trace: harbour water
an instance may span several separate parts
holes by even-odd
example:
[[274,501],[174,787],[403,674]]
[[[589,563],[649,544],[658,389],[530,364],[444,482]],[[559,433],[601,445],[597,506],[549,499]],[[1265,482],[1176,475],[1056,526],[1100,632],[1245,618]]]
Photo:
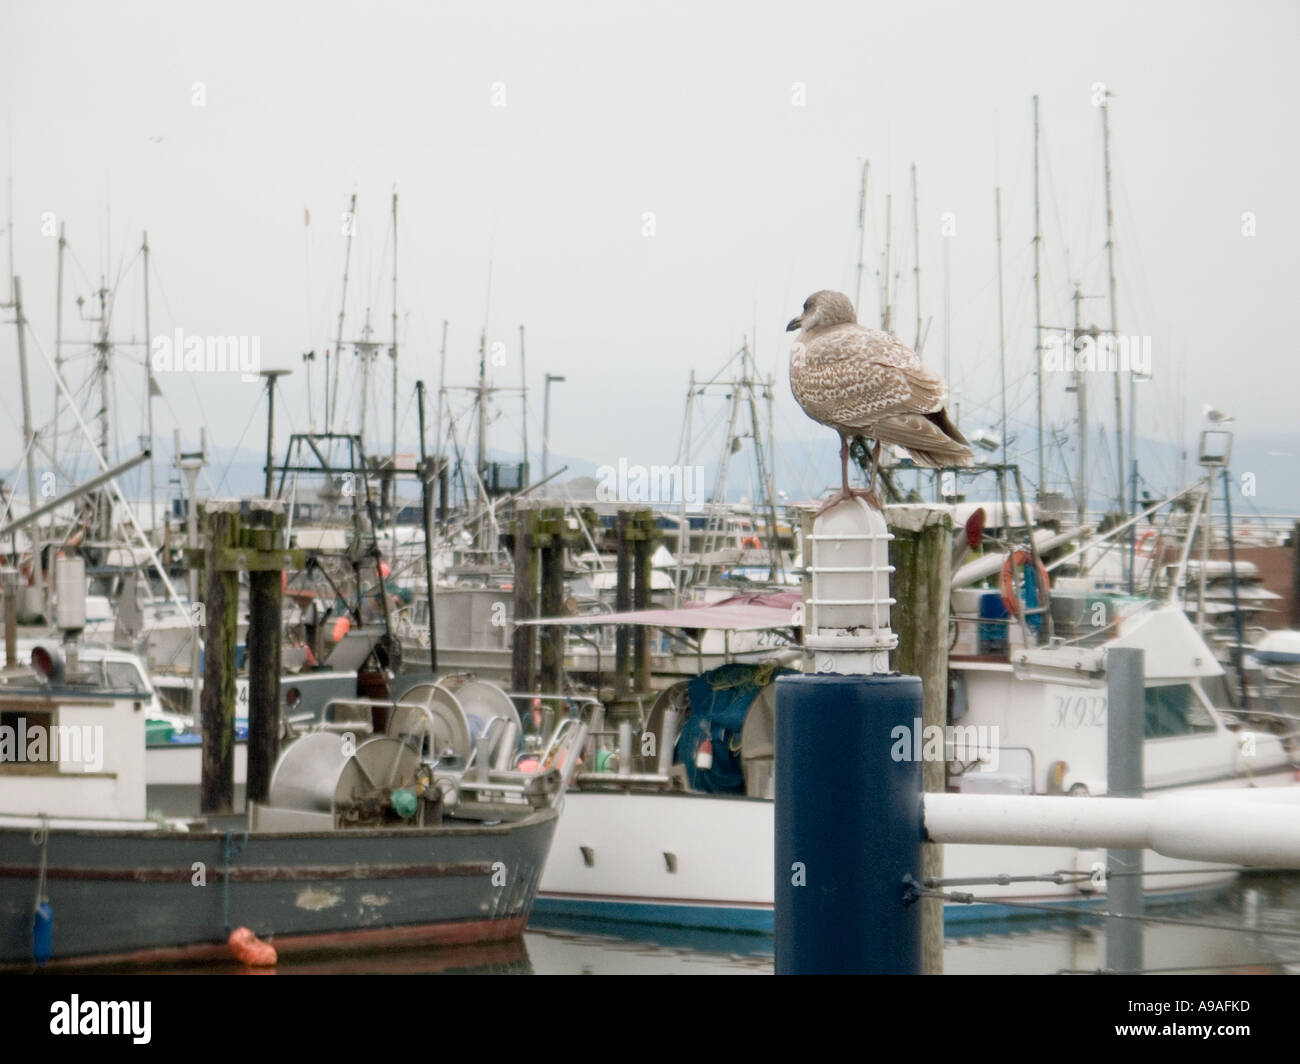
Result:
[[[240,974],[723,975],[770,975],[774,971],[771,936],[701,932],[677,928],[591,922],[529,928],[520,940],[467,948],[372,952],[319,960],[287,960],[271,970],[244,969],[235,964],[182,970]],[[1160,923],[1147,923],[1144,932],[1144,972],[1151,974],[1300,974],[1300,873],[1248,876],[1215,897],[1148,911]],[[1105,920],[1096,917],[1069,916],[1025,919],[985,925],[945,937],[945,975],[1038,975],[1099,973],[1105,966]]]

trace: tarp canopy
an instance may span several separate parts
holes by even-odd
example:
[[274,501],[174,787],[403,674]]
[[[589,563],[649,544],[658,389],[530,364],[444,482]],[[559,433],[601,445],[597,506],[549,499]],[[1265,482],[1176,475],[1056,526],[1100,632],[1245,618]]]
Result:
[[675,609],[655,609],[626,611],[618,613],[570,615],[515,621],[516,625],[557,626],[626,625],[692,629],[747,630],[779,629],[797,626],[799,615],[796,608],[801,601],[800,592],[781,592],[767,595],[740,595],[712,604],[684,605]]

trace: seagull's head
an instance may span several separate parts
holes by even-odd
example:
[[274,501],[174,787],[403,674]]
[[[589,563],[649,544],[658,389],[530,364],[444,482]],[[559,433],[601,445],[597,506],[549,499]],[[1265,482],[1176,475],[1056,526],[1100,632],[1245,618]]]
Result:
[[786,331],[794,331],[801,328],[805,331],[822,329],[841,324],[856,322],[856,314],[852,302],[846,294],[829,290],[821,290],[810,295],[804,304],[802,313],[788,323]]

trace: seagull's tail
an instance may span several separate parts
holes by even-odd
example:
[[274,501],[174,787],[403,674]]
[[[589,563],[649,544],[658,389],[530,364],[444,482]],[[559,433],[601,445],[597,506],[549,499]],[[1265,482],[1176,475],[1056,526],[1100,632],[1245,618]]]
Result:
[[959,444],[968,446],[969,442],[951,420],[945,408],[941,408],[939,411],[924,415],[951,440]]
[[931,468],[972,466],[973,462],[973,454],[969,449],[955,445],[953,447],[935,451],[916,450],[908,447],[908,452],[916,465]]
[[897,415],[877,423],[864,433],[882,442],[905,448],[917,465],[934,468],[952,466],[968,466],[973,464],[973,455],[965,439],[952,423],[944,409],[934,413]]

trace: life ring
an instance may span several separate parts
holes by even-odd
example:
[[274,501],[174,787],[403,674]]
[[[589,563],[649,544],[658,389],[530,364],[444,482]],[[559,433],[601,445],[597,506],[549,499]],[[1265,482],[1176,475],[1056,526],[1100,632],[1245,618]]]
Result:
[[1002,566],[1000,581],[1001,599],[1010,616],[1019,617],[1021,613],[1021,605],[1018,594],[1015,573],[1028,564],[1033,564],[1040,595],[1045,596],[1050,586],[1050,581],[1046,570],[1041,561],[1025,549],[1019,549],[1007,557]]
[[1154,529],[1146,529],[1137,541],[1135,549],[1137,554],[1148,558],[1152,557],[1157,553],[1160,543],[1160,533]]
[[741,547],[749,549],[761,550],[762,548],[759,538],[755,536],[743,538]]

